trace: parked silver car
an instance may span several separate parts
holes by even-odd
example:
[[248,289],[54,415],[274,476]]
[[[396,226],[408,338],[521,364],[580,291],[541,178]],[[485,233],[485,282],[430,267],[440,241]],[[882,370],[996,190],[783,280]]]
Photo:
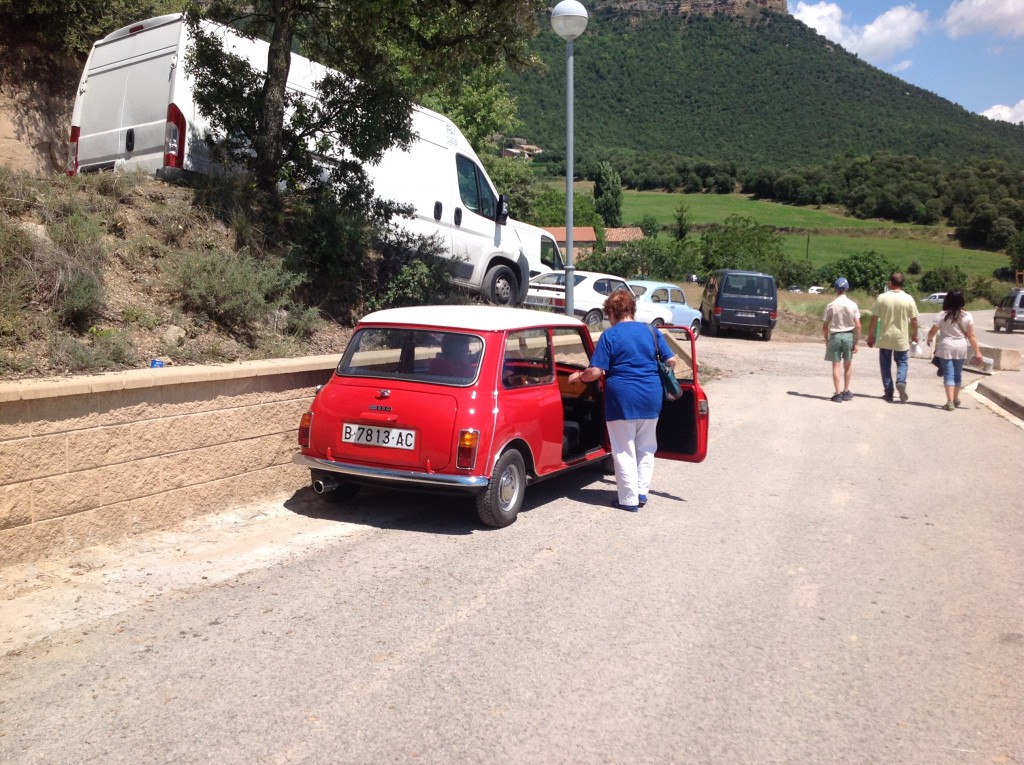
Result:
[[993,321],[994,331],[998,332],[1001,328],[1008,332],[1012,332],[1016,329],[1024,329],[1024,289],[1015,289],[1006,296],[995,310]]

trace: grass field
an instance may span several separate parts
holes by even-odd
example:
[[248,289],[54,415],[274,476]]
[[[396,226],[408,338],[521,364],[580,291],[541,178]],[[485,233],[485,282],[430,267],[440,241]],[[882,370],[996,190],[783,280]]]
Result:
[[647,216],[653,216],[663,226],[674,226],[676,211],[680,203],[685,204],[690,221],[695,225],[722,222],[731,215],[740,215],[777,228],[784,236],[784,252],[796,261],[807,259],[816,267],[856,254],[874,250],[890,257],[895,264],[906,271],[914,260],[926,271],[945,266],[959,265],[967,274],[990,277],[995,269],[1009,264],[1005,254],[961,248],[950,236],[952,229],[942,226],[921,226],[877,220],[861,220],[846,216],[839,210],[798,207],[753,199],[743,194],[674,194],[663,192],[641,192],[624,190],[622,212],[627,225],[635,224]]

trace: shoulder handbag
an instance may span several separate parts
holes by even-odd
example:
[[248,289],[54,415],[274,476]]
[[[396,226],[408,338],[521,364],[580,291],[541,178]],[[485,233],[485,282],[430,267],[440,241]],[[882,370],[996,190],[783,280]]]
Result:
[[648,325],[652,334],[655,348],[655,357],[665,399],[669,401],[674,401],[678,399],[682,396],[682,390],[678,380],[675,376],[673,370],[663,361],[660,351],[656,331],[653,326]]

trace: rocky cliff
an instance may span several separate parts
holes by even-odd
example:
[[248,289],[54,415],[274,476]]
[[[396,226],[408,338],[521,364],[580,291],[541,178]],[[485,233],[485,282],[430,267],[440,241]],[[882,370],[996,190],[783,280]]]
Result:
[[762,9],[782,14],[788,14],[787,0],[589,0],[588,6],[595,10],[608,10],[616,13],[641,15],[698,13],[708,15],[716,13],[738,16]]

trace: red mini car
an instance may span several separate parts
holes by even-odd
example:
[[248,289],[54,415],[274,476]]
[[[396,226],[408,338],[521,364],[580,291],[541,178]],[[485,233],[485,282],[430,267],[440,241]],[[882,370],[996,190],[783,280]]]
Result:
[[[569,374],[588,366],[594,347],[589,328],[576,318],[532,310],[473,305],[397,308],[371,313],[360,322],[333,376],[318,392],[300,424],[297,463],[310,468],[314,490],[337,500],[349,500],[362,484],[417,491],[437,491],[474,496],[479,517],[487,526],[502,527],[515,522],[528,484],[610,457],[604,420],[603,383],[568,383]],[[665,401],[658,427],[659,457],[698,462],[706,456],[709,414],[707,399],[698,382],[694,342],[687,328],[672,330],[688,336],[692,365],[681,382],[685,395],[673,403]]]

